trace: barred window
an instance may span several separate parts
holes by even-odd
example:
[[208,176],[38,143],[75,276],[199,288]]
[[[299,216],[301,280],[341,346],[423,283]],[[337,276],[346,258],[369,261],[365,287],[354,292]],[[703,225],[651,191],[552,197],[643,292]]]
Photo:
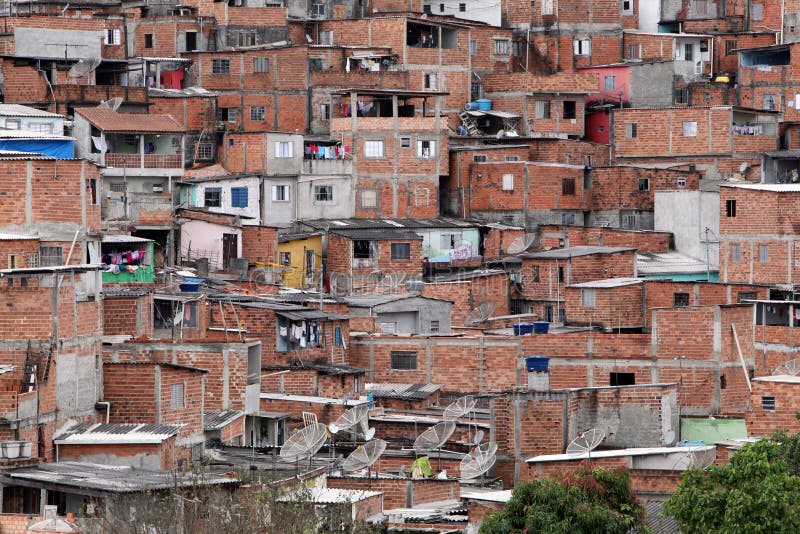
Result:
[[63,265],[62,246],[40,246],[39,251],[39,262],[41,267],[50,267]]
[[212,59],[212,74],[230,74],[230,59]]
[[415,351],[391,351],[390,358],[391,356],[391,369],[400,370],[417,370],[417,357],[418,353]]
[[170,385],[170,404],[172,409],[181,409],[185,407],[184,396],[184,383],[181,382]]

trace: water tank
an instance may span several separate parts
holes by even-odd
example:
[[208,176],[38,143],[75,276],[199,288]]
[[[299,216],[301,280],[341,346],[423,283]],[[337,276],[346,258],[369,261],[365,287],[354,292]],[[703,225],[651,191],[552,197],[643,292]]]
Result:
[[490,111],[492,108],[492,101],[488,99],[479,99],[474,102],[476,102],[478,106],[478,110],[483,111]]

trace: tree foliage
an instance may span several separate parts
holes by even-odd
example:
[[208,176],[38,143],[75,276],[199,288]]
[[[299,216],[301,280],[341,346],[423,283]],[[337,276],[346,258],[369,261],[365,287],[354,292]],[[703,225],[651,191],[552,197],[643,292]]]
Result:
[[789,436],[781,433],[755,443],[746,445],[736,452],[727,464],[721,466],[713,465],[706,470],[692,469],[686,472],[677,492],[665,503],[664,512],[674,517],[684,534],[763,533],[800,532],[800,439],[800,435]]
[[487,517],[480,529],[481,534],[496,534],[516,532],[524,532],[548,534],[625,534],[632,530],[638,530],[643,524],[644,513],[631,488],[630,477],[627,471],[602,468],[590,469],[584,466],[575,472],[565,475],[559,480],[548,478],[539,478],[516,486],[511,499],[503,508]]

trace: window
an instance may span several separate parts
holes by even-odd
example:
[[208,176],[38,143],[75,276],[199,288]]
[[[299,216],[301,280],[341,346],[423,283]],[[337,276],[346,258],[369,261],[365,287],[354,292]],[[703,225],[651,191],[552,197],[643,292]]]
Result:
[[331,118],[330,109],[330,104],[321,104],[320,107],[320,119],[323,120],[328,120]]
[[681,176],[677,178],[677,186],[680,188],[684,188],[686,185],[686,181],[687,181],[686,177]]
[[763,21],[763,11],[764,3],[752,3],[751,6],[751,21]]
[[686,137],[697,137],[697,121],[687,121],[683,123],[683,135]]
[[429,4],[427,4],[423,6],[423,12],[427,14],[430,14],[431,12],[431,5]]
[[398,370],[417,370],[417,351],[390,351],[391,369]]
[[256,32],[240,32],[237,37],[238,46],[256,46]]
[[253,121],[265,121],[265,106],[251,106],[250,111],[250,119]]
[[581,304],[583,308],[596,308],[596,291],[593,287],[589,289],[582,289],[581,297],[582,299]]
[[575,223],[575,214],[573,213],[562,213],[561,218],[561,224],[564,225],[574,225]]
[[537,100],[535,103],[535,107],[534,111],[536,119],[550,119],[550,102],[545,100]]
[[726,210],[726,217],[736,217],[736,200],[734,199],[728,199],[730,200],[726,200],[725,206]]
[[776,409],[775,396],[761,396],[761,402],[762,410],[770,411],[774,411]]
[[217,121],[223,122],[236,123],[238,116],[238,109],[234,108],[217,108]]
[[727,380],[725,375],[721,373],[720,378],[720,389],[726,389],[727,385]]
[[290,141],[277,141],[275,144],[275,158],[291,158],[293,155],[293,143]]
[[421,140],[417,142],[417,157],[425,159],[435,156],[435,148],[436,142],[431,140]]
[[384,140],[366,140],[364,143],[364,153],[365,157],[370,158],[384,158]]
[[689,89],[675,89],[675,103],[680,104],[689,104]]
[[627,59],[632,60],[641,60],[641,46],[638,44],[629,44],[627,47]]
[[633,13],[633,1],[631,0],[622,0],[622,11],[624,15],[628,15]]
[[622,217],[622,227],[626,229],[632,229],[636,228],[636,214],[624,214]]
[[625,123],[625,137],[628,138],[636,138],[637,136],[637,123]]
[[279,261],[280,265],[285,266],[290,266],[291,264],[291,253],[289,252],[280,252],[279,255]]
[[153,183],[151,187],[152,189],[152,193],[161,194],[164,192],[164,184],[162,183]]
[[324,30],[319,33],[319,40],[321,45],[326,45],[330,46],[333,45],[333,30]]
[[737,263],[741,261],[741,250],[740,246],[737,242],[736,244],[731,244],[730,249],[730,261],[733,263]]
[[741,303],[748,300],[754,300],[758,298],[757,292],[751,291],[738,291],[737,303]]
[[544,15],[553,15],[553,0],[542,0],[541,3],[541,14]]
[[476,56],[477,54],[477,40],[470,40],[470,55],[472,56]]
[[575,195],[575,178],[563,178],[562,181],[562,195]]
[[502,174],[502,190],[507,191],[512,191],[514,188],[514,174]]
[[766,93],[768,94],[764,94],[763,99],[763,109],[767,109],[770,110],[775,108],[775,96],[772,94]]
[[511,40],[501,39],[494,39],[494,54],[497,55],[507,56],[511,55],[512,49]]
[[482,163],[487,162],[487,156],[485,155],[473,155],[473,162],[478,163]]
[[689,293],[674,293],[673,298],[673,303],[674,307],[685,307],[689,306]]
[[565,281],[565,269],[563,266],[559,266],[557,270],[557,278],[559,283],[564,283]]
[[358,259],[368,259],[372,257],[372,242],[368,240],[353,240],[353,258]]
[[315,202],[333,202],[333,186],[327,185],[323,185],[321,186],[315,186],[314,190],[314,194]]
[[[62,265],[63,263],[62,246],[39,246],[39,267],[50,267]],[[31,267],[30,262],[27,266]]]
[[308,58],[309,66],[309,72],[318,72],[323,70],[323,58]]
[[231,189],[231,206],[236,207],[243,208],[248,206],[248,187],[235,187]]
[[193,31],[186,31],[185,34],[185,47],[186,51],[192,51],[197,49],[197,32]]
[[759,262],[762,263],[766,263],[768,262],[769,250],[769,246],[767,245],[759,245]]
[[18,263],[19,255],[17,254],[9,254],[8,257],[8,261],[7,268],[10,269],[15,269],[19,267]]
[[619,372],[611,372],[609,375],[609,382],[610,386],[624,386],[635,385],[635,373]]
[[573,43],[574,49],[574,55],[579,56],[587,56],[591,55],[591,39],[575,39]]
[[324,16],[326,11],[325,8],[325,3],[319,2],[314,2],[311,6],[311,16]]
[[440,234],[440,248],[444,250],[451,250],[457,247],[461,243],[462,239],[462,235],[459,231],[454,233],[444,233]]
[[519,161],[519,156],[505,156],[504,159],[507,162],[515,162]]
[[144,37],[144,47],[149,49],[153,48],[153,35],[151,34],[145,34]]
[[562,117],[565,119],[576,119],[576,102],[572,101],[564,100],[563,103],[563,110]]
[[289,201],[289,189],[288,185],[272,185],[272,200],[278,202],[284,202]]
[[183,307],[183,313],[182,326],[185,328],[196,328],[198,324],[197,309],[197,302],[186,302]]
[[440,321],[436,320],[432,320],[431,322],[430,320],[430,332],[433,333],[439,333],[440,331]]
[[182,409],[185,407],[184,398],[184,383],[181,382],[170,385],[170,405],[172,409]]
[[445,5],[444,3],[440,3],[439,6],[439,10],[442,14],[445,10]]
[[99,180],[92,178],[87,181],[87,187],[91,205],[97,205],[99,202]]
[[364,189],[360,191],[359,201],[360,199],[360,207],[363,209],[373,209],[377,208],[377,189]]
[[202,160],[209,160],[213,159],[214,155],[214,147],[213,143],[202,142],[197,144],[197,159]]
[[737,40],[725,40],[724,44],[725,48],[725,55],[733,55],[735,54],[734,50],[737,49],[738,45]]
[[639,178],[638,181],[638,191],[649,191],[650,189],[650,183],[649,178]]
[[388,334],[395,334],[396,330],[397,322],[378,322],[378,327],[381,333]]
[[410,259],[410,243],[391,243],[391,259]]
[[121,44],[121,30],[117,29],[107,29],[105,37],[105,45],[117,45]]
[[206,188],[204,191],[204,203],[205,207],[221,207],[221,188]]
[[531,269],[531,281],[534,282],[539,282],[540,280],[540,275],[539,266],[532,266]]
[[693,60],[694,50],[694,44],[692,43],[685,43],[684,46],[684,58],[682,58],[686,61],[691,61]]
[[212,59],[212,74],[230,74],[230,59]]
[[254,69],[254,73],[269,73],[269,58],[265,57],[253,57]]
[[604,89],[607,91],[614,90],[616,85],[616,77],[614,76],[605,76],[604,81]]
[[411,144],[411,138],[407,137],[403,137],[402,139],[401,137],[401,148],[410,148]]
[[437,90],[437,74],[424,74],[424,89],[429,90]]
[[341,326],[336,326],[334,329],[334,342],[335,346],[342,346],[343,343],[342,332]]
[[466,4],[464,3],[459,3],[459,12],[466,12]]

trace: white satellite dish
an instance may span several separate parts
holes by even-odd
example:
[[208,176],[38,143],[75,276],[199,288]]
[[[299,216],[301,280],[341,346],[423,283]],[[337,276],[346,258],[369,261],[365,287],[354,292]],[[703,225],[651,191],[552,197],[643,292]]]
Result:
[[87,75],[95,70],[101,62],[101,58],[82,58],[69,69],[68,75],[72,77],[82,77]]
[[534,242],[535,238],[531,237],[520,236],[513,240],[509,245],[506,250],[507,253],[513,255],[520,254],[526,251]]
[[327,437],[327,428],[324,424],[314,423],[303,428],[289,437],[281,448],[279,455],[282,459],[291,460],[298,460],[306,457],[310,457],[317,453],[323,445]]
[[783,363],[777,367],[773,371],[773,376],[780,375],[785,375],[796,376],[800,375],[800,359],[794,359]]
[[123,97],[115,97],[108,100],[102,101],[98,106],[98,108],[109,108],[115,111],[119,108],[124,101]]
[[495,308],[495,304],[491,303],[483,302],[479,306],[475,308],[470,312],[469,319],[469,325],[477,325],[485,322],[491,317],[494,312]]
[[483,439],[485,434],[483,430],[478,430],[476,433],[472,442],[475,445],[480,445]]
[[672,467],[672,471],[681,470],[685,470],[693,467],[702,470],[707,469],[716,460],[716,451],[713,449],[703,450],[703,445],[691,447],[684,455],[679,457]]
[[446,421],[454,421],[474,411],[477,402],[473,396],[461,396],[445,408],[443,414],[443,419]]
[[456,425],[455,421],[443,421],[429,428],[419,435],[415,441],[413,447],[416,452],[421,453],[425,453],[439,448],[446,443],[455,430]]
[[371,466],[378,460],[385,450],[387,446],[387,442],[380,439],[370,441],[354,450],[344,461],[342,465],[342,470],[348,472],[357,471]]
[[460,465],[460,476],[461,480],[472,480],[482,475],[491,469],[496,461],[497,444],[493,443],[487,443],[474,448],[462,458]]
[[356,406],[344,412],[336,421],[329,424],[328,428],[333,435],[343,430],[349,430],[357,434],[356,428],[360,429],[360,433],[364,435],[367,441],[371,440],[374,436],[375,432],[374,428],[368,428],[369,403],[365,403]]
[[747,162],[744,162],[740,165],[739,170],[742,174],[743,173],[747,170],[748,166],[749,166]]
[[579,432],[575,439],[571,441],[566,450],[567,454],[579,455],[588,453],[590,455],[592,450],[598,447],[603,440],[605,439],[606,435],[604,431],[594,428],[592,428],[583,432]]

